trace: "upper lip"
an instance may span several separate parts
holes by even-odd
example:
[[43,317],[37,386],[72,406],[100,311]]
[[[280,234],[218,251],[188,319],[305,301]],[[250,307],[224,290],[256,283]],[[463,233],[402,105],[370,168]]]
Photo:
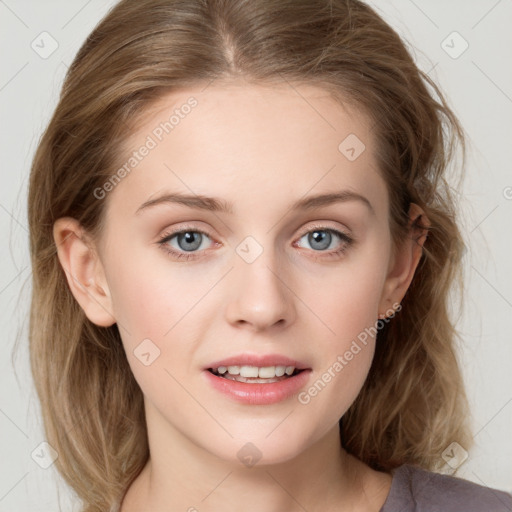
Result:
[[254,366],[259,367],[284,366],[294,366],[297,370],[310,369],[307,365],[301,362],[279,354],[267,354],[263,355],[255,354],[248,354],[246,353],[233,356],[213,362],[204,369],[217,368],[224,365],[225,367],[232,366]]

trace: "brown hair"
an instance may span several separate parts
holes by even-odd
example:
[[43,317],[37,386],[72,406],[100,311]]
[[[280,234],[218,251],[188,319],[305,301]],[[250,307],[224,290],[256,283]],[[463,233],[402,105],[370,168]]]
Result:
[[106,328],[91,324],[73,297],[57,257],[52,227],[58,217],[73,216],[92,234],[100,234],[106,200],[98,200],[92,192],[116,171],[122,145],[149,107],[164,94],[196,84],[239,77],[254,83],[288,82],[316,84],[344,101],[349,100],[370,116],[377,141],[379,168],[387,183],[390,200],[390,226],[395,245],[407,237],[407,206],[413,201],[424,210],[431,223],[420,262],[399,314],[379,330],[375,358],[361,393],[339,423],[344,448],[375,469],[388,470],[406,462],[434,470],[442,464],[441,453],[453,440],[468,448],[471,439],[466,424],[466,400],[455,351],[457,336],[448,308],[448,294],[461,280],[462,241],[455,217],[456,207],[445,177],[457,140],[464,146],[463,132],[438,88],[427,75],[418,69],[399,36],[370,7],[356,0],[122,0],[107,14],[86,40],[67,73],[59,103],[37,149],[31,171],[28,204],[33,285],[29,334],[32,372],[40,399],[47,440],[58,451],[57,468],[83,501],[85,512],[115,510],[126,490],[144,466],[149,456],[142,393],[131,373],[116,325]]

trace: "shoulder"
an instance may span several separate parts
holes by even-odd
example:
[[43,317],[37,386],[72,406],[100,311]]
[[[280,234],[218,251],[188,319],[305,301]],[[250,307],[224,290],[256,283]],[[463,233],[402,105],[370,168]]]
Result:
[[394,470],[391,488],[385,503],[380,512],[426,512],[512,512],[512,495],[505,492],[480,485],[457,477],[435,473],[410,465],[402,465]]

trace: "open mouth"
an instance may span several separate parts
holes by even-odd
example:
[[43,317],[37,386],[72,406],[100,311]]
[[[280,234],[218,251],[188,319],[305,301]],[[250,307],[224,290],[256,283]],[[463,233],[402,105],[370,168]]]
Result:
[[282,366],[261,368],[248,366],[236,367],[229,367],[209,368],[208,371],[218,377],[239,382],[259,384],[268,384],[285,380],[295,376],[304,371],[291,367],[286,367]]
[[[227,363],[213,363],[203,369],[203,374],[207,382],[212,388],[225,395],[231,400],[248,405],[267,405],[276,404],[291,398],[307,385],[312,369],[304,366],[300,363],[281,357],[279,362],[283,365],[256,366],[251,364],[243,365],[233,358]],[[293,362],[297,366],[292,366]]]

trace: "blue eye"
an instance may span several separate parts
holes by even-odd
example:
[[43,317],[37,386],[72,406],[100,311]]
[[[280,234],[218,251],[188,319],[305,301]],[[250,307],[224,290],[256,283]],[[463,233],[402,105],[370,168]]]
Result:
[[[347,234],[331,228],[326,228],[320,227],[309,231],[303,235],[299,240],[305,238],[314,251],[315,252],[326,252],[326,254],[319,257],[334,257],[339,256],[345,252],[353,242],[353,239],[347,235]],[[332,244],[331,243],[337,239],[342,242],[341,246],[333,252],[326,251]]]
[[[299,241],[307,237],[307,242],[311,247],[313,253],[321,253],[318,255],[313,255],[315,259],[323,258],[340,257],[350,247],[354,240],[347,234],[331,228],[321,227],[317,227],[308,231],[299,238]],[[207,233],[201,230],[189,228],[187,228],[167,234],[166,234],[157,242],[172,258],[189,260],[201,257],[197,254],[200,250],[206,238],[211,239]],[[337,238],[340,245],[336,250],[327,250]],[[296,243],[293,246],[304,248]],[[170,243],[175,240],[175,244]]]
[[[209,237],[205,232],[195,229],[186,229],[166,235],[158,242],[164,250],[177,259],[190,259],[196,257],[196,256],[193,252],[198,250],[201,247],[204,237]],[[171,249],[172,245],[168,244],[175,238],[179,250]]]
[[343,238],[346,236],[344,234],[330,229],[314,229],[316,230],[310,231],[301,237],[301,239],[307,236],[307,241],[310,245],[313,248],[320,251],[324,251],[326,249],[330,246],[332,241],[336,238]]

